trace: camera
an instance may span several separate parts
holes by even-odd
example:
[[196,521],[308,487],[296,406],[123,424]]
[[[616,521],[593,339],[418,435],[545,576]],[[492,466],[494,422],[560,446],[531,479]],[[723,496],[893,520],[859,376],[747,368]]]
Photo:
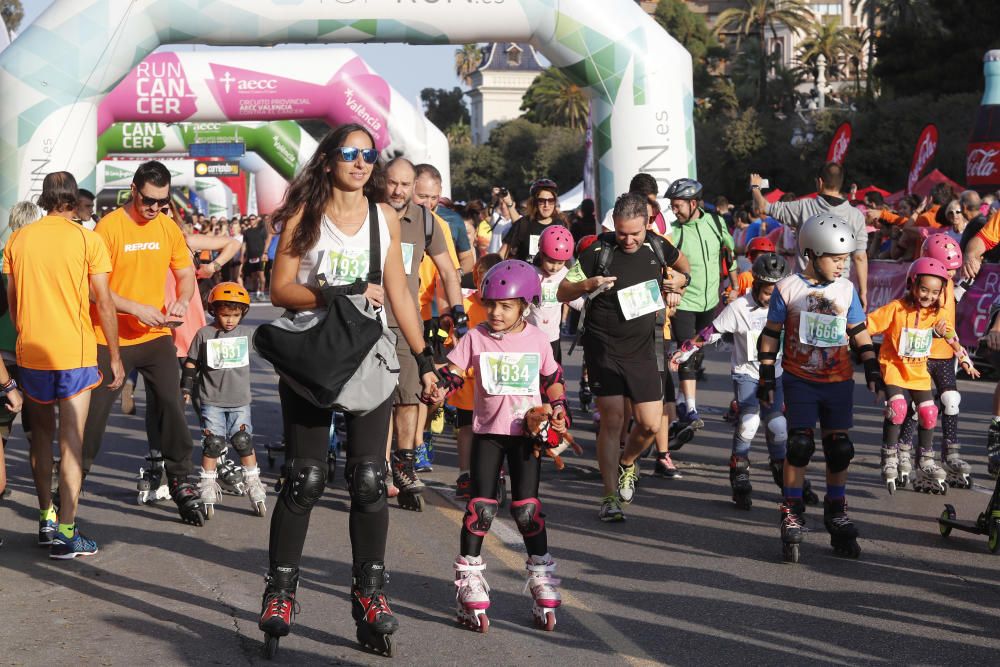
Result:
[[509,194],[509,190],[505,187],[500,187],[499,190],[499,196],[502,198],[506,198]]

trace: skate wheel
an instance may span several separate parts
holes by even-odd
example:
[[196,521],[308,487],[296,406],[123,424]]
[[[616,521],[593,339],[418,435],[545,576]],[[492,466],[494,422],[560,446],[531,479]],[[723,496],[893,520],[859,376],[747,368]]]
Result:
[[214,516],[214,504],[205,504],[205,515],[206,519],[211,520]]
[[485,613],[477,615],[477,619],[478,625],[475,629],[482,634],[486,634],[488,631],[490,626],[490,622],[488,617]]
[[537,616],[534,617],[536,627],[547,632],[552,632],[556,625],[556,619],[555,614],[551,611],[545,611],[541,617]]
[[1000,548],[1000,519],[996,518],[992,518],[989,523],[988,532],[988,548],[990,552],[995,554]]
[[266,506],[264,501],[259,501],[254,504],[254,511],[257,517],[264,517],[266,514]]
[[263,650],[264,656],[268,659],[274,659],[277,653],[279,644],[279,638],[272,635],[265,635],[265,638]]
[[954,520],[953,512],[950,512],[947,508],[941,512],[939,520],[939,530],[942,537],[948,537],[952,531],[952,526],[948,525],[945,521]]
[[893,496],[896,488],[895,480],[888,480],[886,483],[888,493]]
[[783,558],[784,562],[795,564],[799,562],[799,544],[793,543],[785,543],[783,546]]
[[148,493],[143,491],[138,493],[137,502],[140,506],[146,504],[147,494]]

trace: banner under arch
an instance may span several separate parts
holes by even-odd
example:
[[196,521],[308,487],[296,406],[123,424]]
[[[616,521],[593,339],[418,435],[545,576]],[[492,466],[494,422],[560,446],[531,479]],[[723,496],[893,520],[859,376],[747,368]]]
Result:
[[[238,213],[236,209],[236,197],[231,188],[216,177],[200,177],[196,175],[196,165],[199,161],[191,158],[163,157],[159,158],[171,173],[171,183],[172,187],[191,188],[208,203],[208,214],[229,216]],[[140,159],[102,160],[97,166],[96,192],[111,189],[128,189],[135,172],[144,161]]]
[[[10,207],[20,198],[36,197],[45,174],[62,168],[75,173],[85,185],[94,183],[99,103],[141,60],[162,44],[193,43],[236,46],[293,43],[404,42],[415,44],[457,44],[485,41],[530,41],[557,67],[589,91],[593,104],[593,141],[601,207],[606,209],[637,171],[649,172],[664,185],[674,179],[695,174],[691,58],[687,51],[630,0],[501,0],[457,3],[434,0],[57,0],[0,55],[0,220],[6,220]],[[237,72],[214,74],[214,86],[240,85]],[[303,74],[318,65],[318,57],[300,63]],[[254,99],[266,101],[266,91],[258,91]],[[176,99],[183,106],[186,93]]]

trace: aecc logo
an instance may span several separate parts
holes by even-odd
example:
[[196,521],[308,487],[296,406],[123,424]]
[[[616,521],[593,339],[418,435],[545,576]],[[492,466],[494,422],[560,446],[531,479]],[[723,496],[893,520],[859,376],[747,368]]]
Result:
[[228,70],[219,80],[223,84],[225,93],[229,94],[234,83],[238,92],[269,91],[275,91],[278,87],[278,79],[238,79],[232,75]]

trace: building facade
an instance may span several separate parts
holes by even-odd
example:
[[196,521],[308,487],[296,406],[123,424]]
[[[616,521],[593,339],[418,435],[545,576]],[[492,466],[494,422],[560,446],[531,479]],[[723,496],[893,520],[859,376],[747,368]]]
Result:
[[501,122],[521,116],[522,98],[534,80],[544,69],[534,48],[526,43],[492,42],[483,49],[483,58],[479,67],[471,76],[471,89],[466,93],[470,101],[471,130],[472,142],[478,145],[486,142],[492,129]]

